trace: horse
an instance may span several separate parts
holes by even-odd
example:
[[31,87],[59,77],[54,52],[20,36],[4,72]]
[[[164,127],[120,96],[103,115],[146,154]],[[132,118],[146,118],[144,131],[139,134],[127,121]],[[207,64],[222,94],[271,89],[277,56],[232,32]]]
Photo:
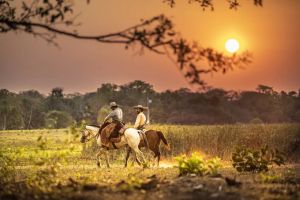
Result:
[[[145,132],[146,140],[144,139],[140,142],[138,147],[139,147],[140,150],[143,147],[145,147],[152,151],[154,154],[154,158],[157,158],[157,167],[159,167],[160,158],[161,154],[159,146],[161,140],[164,144],[166,149],[170,151],[170,147],[164,135],[161,131],[149,130]],[[125,160],[125,167],[127,167],[129,157],[132,151],[132,149],[130,148],[128,148]],[[140,164],[138,160],[136,160],[138,164]]]
[[105,154],[106,164],[109,169],[110,167],[108,156],[109,150],[118,149],[126,147],[127,145],[133,150],[135,158],[139,163],[140,161],[138,157],[138,156],[142,158],[142,163],[145,163],[145,158],[143,154],[138,147],[141,141],[141,137],[137,129],[131,128],[129,128],[125,129],[124,134],[121,135],[121,141],[117,143],[110,143],[108,147],[102,145],[101,140],[101,134],[105,134],[106,131],[112,131],[114,128],[115,124],[111,123],[101,130],[101,133],[99,133],[100,127],[98,126],[91,125],[87,125],[85,126],[85,130],[82,131],[81,142],[82,143],[88,142],[92,139],[96,139],[97,144],[100,148],[99,152],[96,154],[97,162],[97,167],[101,167],[100,157],[104,152]]

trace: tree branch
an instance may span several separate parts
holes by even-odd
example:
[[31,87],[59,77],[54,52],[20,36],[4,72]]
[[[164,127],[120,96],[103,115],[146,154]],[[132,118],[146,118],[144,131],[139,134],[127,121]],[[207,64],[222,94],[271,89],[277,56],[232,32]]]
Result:
[[[139,44],[142,48],[146,48],[151,51],[160,54],[164,54],[172,60],[190,84],[200,86],[202,89],[206,87],[206,83],[202,79],[202,74],[221,72],[225,73],[229,70],[249,64],[252,58],[250,53],[246,52],[239,55],[235,54],[228,56],[209,48],[203,48],[196,42],[189,42],[180,36],[180,33],[175,31],[172,21],[163,15],[156,16],[148,20],[144,20],[138,24],[121,31],[113,33],[101,35],[82,35],[77,33],[59,29],[54,27],[59,23],[65,24],[67,26],[73,24],[73,21],[65,19],[65,15],[72,11],[72,6],[69,1],[42,1],[36,0],[28,7],[23,1],[23,15],[16,17],[15,11],[16,9],[10,6],[7,0],[0,0],[0,32],[21,31],[43,38],[49,43],[57,45],[55,41],[56,35],[60,35],[83,40],[93,40],[101,43],[118,44],[124,44],[126,49],[135,44]],[[205,61],[207,67],[203,67]],[[40,22],[36,22],[38,17]]]

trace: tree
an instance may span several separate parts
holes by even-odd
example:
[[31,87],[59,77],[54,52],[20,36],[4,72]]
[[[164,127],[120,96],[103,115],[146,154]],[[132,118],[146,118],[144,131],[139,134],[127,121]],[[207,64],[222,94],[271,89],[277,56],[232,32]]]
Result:
[[102,84],[100,88],[97,89],[97,110],[99,110],[99,108],[104,106],[108,104],[111,101],[116,98],[117,90],[118,92],[119,88],[116,84],[105,83],[103,84]]
[[[247,52],[241,53],[240,55],[234,54],[230,57],[211,48],[204,48],[196,42],[191,42],[181,37],[178,31],[175,30],[174,25],[170,19],[163,14],[141,22],[124,30],[102,35],[83,35],[77,32],[73,32],[56,28],[58,25],[68,27],[76,25],[75,20],[76,16],[73,12],[74,7],[71,0],[32,0],[30,4],[26,1],[22,1],[15,3],[9,0],[0,0],[0,33],[12,32],[24,32],[41,38],[54,45],[58,45],[55,41],[57,35],[61,35],[83,40],[91,40],[102,43],[117,44],[123,44],[127,48],[136,44],[140,45],[142,51],[146,49],[159,54],[163,54],[170,58],[190,84],[194,84],[202,88],[206,88],[206,84],[202,79],[203,74],[219,72],[226,73],[228,70],[250,64],[252,59],[251,53]],[[211,8],[213,11],[213,5],[212,0],[190,0],[187,2],[192,2],[199,3],[202,8]],[[228,0],[230,8],[237,8],[240,4],[238,0]],[[172,7],[175,5],[175,0],[162,0]],[[254,0],[254,4],[262,6],[262,0]],[[208,67],[203,68],[203,60],[207,62]],[[91,1],[87,0],[87,4]]]
[[121,86],[120,87],[120,94],[121,98],[120,99],[122,104],[125,105],[129,105],[131,106],[139,104],[145,104],[146,102],[147,96],[150,96],[156,92],[153,90],[153,86],[145,82],[140,80],[137,80]]
[[55,129],[61,128],[65,128],[69,126],[70,126],[73,121],[72,117],[69,113],[62,111],[53,110],[53,111],[48,112],[46,116],[46,124],[47,128],[57,128]]
[[256,89],[258,92],[266,94],[273,94],[273,92],[274,92],[272,87],[264,85],[258,85],[258,87]]
[[83,95],[82,95],[79,93],[75,93],[66,96],[65,102],[68,108],[69,113],[70,113],[77,122],[81,122],[85,117],[85,104]]
[[43,127],[45,122],[44,117],[44,105],[43,107],[44,96],[42,95],[37,91],[33,90],[28,90],[30,91],[25,91],[20,93],[19,96],[21,98],[22,104],[22,112],[23,120],[25,124],[25,128],[28,129],[35,127],[35,128],[39,128]]
[[55,110],[66,111],[67,109],[67,107],[65,103],[64,98],[63,89],[59,87],[55,87],[57,88],[53,88],[50,95],[46,98],[46,107],[48,111],[51,110]]
[[97,123],[99,124],[103,123],[103,122],[105,118],[111,111],[108,105],[105,106],[103,106],[100,110],[99,108],[97,119]]
[[2,128],[3,130],[10,129],[20,129],[24,128],[24,123],[21,113],[22,115],[21,106],[22,108],[21,103],[16,94],[10,92],[6,89],[1,89],[0,92],[0,124],[2,124]]

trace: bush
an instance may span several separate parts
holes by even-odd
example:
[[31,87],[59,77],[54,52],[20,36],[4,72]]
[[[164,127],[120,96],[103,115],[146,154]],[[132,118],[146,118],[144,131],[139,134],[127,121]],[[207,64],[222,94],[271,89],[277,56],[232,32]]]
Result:
[[193,153],[190,157],[185,156],[185,155],[177,157],[176,158],[177,162],[178,160],[179,175],[196,174],[202,176],[206,175],[210,175],[214,176],[218,174],[218,170],[221,166],[220,162],[220,158],[216,157],[211,159],[206,160],[201,156],[197,153]]
[[232,154],[233,167],[239,172],[259,172],[268,171],[270,165],[275,164],[279,166],[283,164],[284,164],[284,158],[283,153],[279,152],[277,149],[273,150],[270,150],[267,145],[266,147],[259,149],[261,150],[253,150],[243,147],[237,147],[233,153]]

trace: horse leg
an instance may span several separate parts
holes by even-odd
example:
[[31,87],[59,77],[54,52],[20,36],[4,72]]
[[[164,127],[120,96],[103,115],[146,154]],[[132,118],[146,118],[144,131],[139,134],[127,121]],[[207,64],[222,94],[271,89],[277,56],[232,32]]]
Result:
[[101,167],[101,160],[100,156],[101,156],[103,152],[100,150],[96,155],[97,162],[97,166],[100,167]]
[[[137,155],[134,151],[134,156],[133,163],[136,162],[137,162],[140,167],[142,163],[141,163],[137,157]],[[140,148],[139,146],[139,150],[142,150]]]
[[132,165],[133,167],[135,162],[137,162],[138,166],[139,165],[140,167],[141,163],[137,157],[136,152],[133,152],[133,156]]
[[157,167],[159,167],[159,165],[161,154],[159,150],[157,153]]
[[[144,163],[146,163],[146,162],[145,158],[143,154],[139,149],[140,148],[137,148],[133,149],[136,154],[136,158],[137,162]],[[142,162],[139,160],[139,156],[140,157],[142,158]]]
[[127,149],[125,160],[125,166],[124,167],[126,168],[128,164],[128,160],[132,150],[131,149],[129,146]]
[[107,149],[105,152],[106,164],[108,169],[109,167],[110,169],[109,158],[109,153]]

